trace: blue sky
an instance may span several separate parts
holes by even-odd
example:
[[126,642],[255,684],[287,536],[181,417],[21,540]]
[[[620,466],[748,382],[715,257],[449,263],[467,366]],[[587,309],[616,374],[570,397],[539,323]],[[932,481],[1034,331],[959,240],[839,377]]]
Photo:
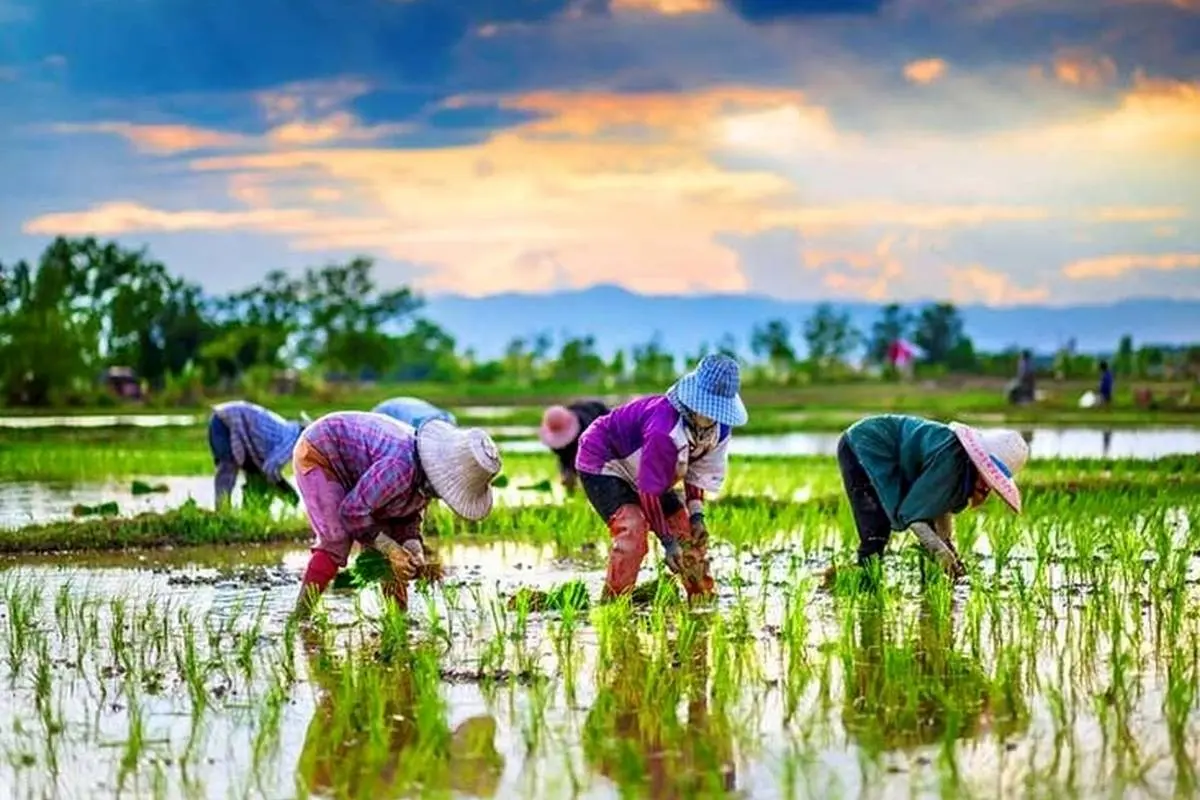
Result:
[[933,296],[992,304],[1097,302],[1144,296],[1200,297],[1200,0],[455,0],[208,0],[0,0],[0,260],[35,257],[50,236],[93,234],[148,248],[177,271],[217,292],[241,288],[265,273],[366,254],[376,257],[384,284],[411,283],[428,294],[542,291],[612,282],[647,293],[754,292],[799,299],[906,300]]

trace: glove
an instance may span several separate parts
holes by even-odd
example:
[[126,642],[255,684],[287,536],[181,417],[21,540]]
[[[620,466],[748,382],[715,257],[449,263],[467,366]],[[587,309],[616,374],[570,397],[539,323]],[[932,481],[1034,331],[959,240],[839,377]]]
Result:
[[922,522],[913,523],[911,528],[924,548],[939,564],[951,578],[956,579],[965,575],[965,568],[951,546],[937,534],[929,524]]
[[683,567],[683,552],[677,540],[673,538],[660,540],[664,549],[664,559],[670,571],[676,574],[681,574]]
[[412,581],[415,577],[419,567],[423,566],[424,558],[420,542],[416,540],[408,540],[401,546],[385,535],[381,534],[375,539],[375,546],[387,559],[397,580],[403,582]]
[[697,549],[706,547],[709,536],[703,515],[698,513],[692,515],[689,520],[691,528],[692,540]]

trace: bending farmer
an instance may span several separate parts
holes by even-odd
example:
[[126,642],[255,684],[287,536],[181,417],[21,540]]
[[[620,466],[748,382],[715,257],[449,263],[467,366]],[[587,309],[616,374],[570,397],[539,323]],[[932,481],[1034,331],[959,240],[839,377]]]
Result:
[[598,418],[608,413],[610,409],[604,403],[594,400],[576,402],[566,406],[555,405],[546,409],[539,432],[540,441],[555,454],[559,461],[559,472],[562,483],[568,492],[573,491],[578,481],[578,474],[575,468],[579,439],[583,432]]
[[298,499],[296,491],[282,476],[283,467],[291,460],[293,448],[307,421],[288,421],[276,413],[256,404],[245,401],[233,401],[214,406],[209,425],[209,441],[216,470],[214,483],[215,501],[218,508],[228,504],[239,470],[246,472],[246,493],[264,494],[274,491],[281,492],[293,505]]
[[439,497],[459,516],[474,521],[486,517],[493,505],[491,482],[501,469],[501,459],[492,439],[482,429],[460,429],[442,420],[432,420],[415,429],[375,413],[337,412],[318,419],[305,432],[295,449],[294,469],[315,538],[296,608],[297,615],[307,616],[317,596],[325,590],[340,568],[345,567],[353,542],[377,549],[391,564],[395,579],[385,583],[385,591],[403,609],[407,609],[407,585],[425,565],[421,529],[424,512],[430,501]]
[[392,398],[379,404],[372,409],[373,413],[382,414],[417,428],[426,420],[439,419],[452,424],[457,424],[454,415],[420,398],[404,396]]
[[[946,424],[906,415],[882,415],[865,418],[851,426],[838,441],[837,457],[859,536],[858,562],[861,567],[882,554],[893,532],[911,528],[928,551],[954,579],[964,574],[963,566],[953,545],[953,514],[982,504],[994,490],[1018,514],[1021,508],[1021,496],[1013,477],[1027,463],[1029,451],[1026,441],[1016,431],[981,432],[959,423]],[[835,570],[831,566],[825,578],[832,578]]]
[[[664,394],[636,399],[597,419],[581,436],[576,464],[582,486],[593,507],[607,523],[613,539],[604,592],[605,599],[631,592],[648,548],[647,533],[654,530],[664,548],[666,561],[671,570],[682,577],[689,597],[710,594],[714,588],[707,561],[707,532],[703,515],[704,492],[720,490],[726,472],[731,428],[745,424],[748,414],[739,393],[740,377],[737,362],[726,356],[707,356]],[[685,499],[673,489],[681,479],[685,484]]]

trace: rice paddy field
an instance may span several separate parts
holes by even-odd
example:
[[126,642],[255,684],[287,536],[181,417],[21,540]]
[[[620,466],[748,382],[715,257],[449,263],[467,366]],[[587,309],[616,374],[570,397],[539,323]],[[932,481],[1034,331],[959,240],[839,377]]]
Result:
[[438,506],[427,516],[426,539],[446,568],[442,583],[416,585],[407,616],[384,604],[376,586],[341,588],[326,595],[312,626],[298,628],[288,621],[307,556],[307,527],[300,509],[262,504],[211,512],[211,464],[201,427],[10,428],[0,434],[0,785],[10,797],[572,797],[603,798],[1182,797],[1200,791],[1200,457],[1180,428],[1173,448],[1068,448],[1055,430],[1033,432],[1034,459],[1021,475],[1027,509],[1017,518],[994,501],[958,517],[958,542],[969,576],[956,585],[924,569],[911,534],[894,537],[878,587],[869,588],[852,569],[822,588],[822,569],[851,563],[856,540],[834,460],[819,447],[809,456],[742,452],[733,459],[729,482],[708,511],[717,599],[689,608],[651,546],[635,599],[598,605],[609,535],[581,496],[567,496],[556,484],[553,456],[507,439],[493,516],[468,525]]

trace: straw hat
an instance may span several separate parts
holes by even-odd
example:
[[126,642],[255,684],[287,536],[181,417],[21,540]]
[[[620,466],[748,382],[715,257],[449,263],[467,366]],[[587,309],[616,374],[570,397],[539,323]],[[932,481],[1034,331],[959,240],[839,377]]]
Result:
[[477,521],[487,516],[493,505],[491,482],[501,469],[501,458],[495,443],[486,432],[478,428],[461,429],[443,420],[428,420],[417,431],[417,449],[422,468],[438,496],[458,515],[468,520]]
[[969,426],[952,421],[949,425],[988,486],[994,491],[1018,514],[1021,510],[1021,493],[1013,478],[1025,465],[1029,456],[1029,446],[1019,432],[1008,430],[981,432]]
[[563,405],[555,405],[545,409],[539,433],[542,443],[551,450],[558,450],[566,447],[579,436],[581,424],[577,416]]
[[732,427],[744,425],[748,420],[748,413],[740,395],[740,369],[736,360],[725,354],[706,355],[693,370],[682,377],[668,390],[668,394],[674,396],[693,413],[708,417],[721,424]]

